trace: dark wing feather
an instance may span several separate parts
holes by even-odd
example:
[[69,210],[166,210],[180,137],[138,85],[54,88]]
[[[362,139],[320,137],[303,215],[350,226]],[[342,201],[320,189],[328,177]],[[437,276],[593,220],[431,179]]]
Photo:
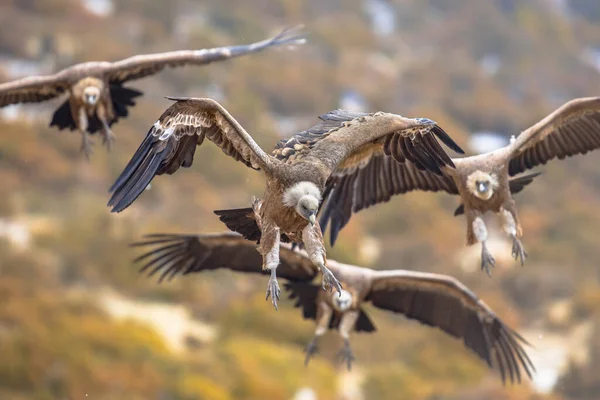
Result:
[[236,160],[242,162],[249,167],[256,169],[262,168],[269,164],[269,157],[222,106],[212,99],[169,98],[177,102],[166,110],[154,124],[138,149],[110,190],[113,194],[108,203],[112,207],[112,212],[120,212],[129,206],[144,190],[156,175],[172,174],[181,167],[187,168],[192,165],[196,148],[207,138],[221,148],[224,153]]
[[270,47],[303,44],[305,39],[299,27],[285,29],[274,37],[258,42],[246,45],[231,46],[197,50],[186,50],[135,56],[113,63],[103,71],[110,82],[120,84],[128,80],[138,79],[155,74],[168,67],[179,67],[187,65],[203,65],[261,51]]
[[496,367],[500,372],[503,382],[508,378],[512,383],[521,381],[522,369],[531,378],[535,369],[522,345],[528,343],[517,333],[508,327],[479,299],[466,287],[455,279],[447,276],[409,271],[373,271],[371,289],[366,298],[379,308],[403,314],[408,318],[416,320],[424,324],[439,328],[448,334],[462,340],[465,346],[473,351],[491,367]]
[[[291,281],[284,284],[285,289],[289,294],[288,299],[296,299],[294,307],[303,309],[303,319],[309,319],[316,320],[317,314],[317,296],[322,287],[308,282],[299,281],[295,282]],[[357,332],[364,332],[368,333],[375,332],[376,328],[365,311],[361,308],[354,330]],[[331,317],[329,329],[337,329],[341,320],[340,318]]]
[[[147,251],[135,259],[135,263],[142,263],[141,272],[148,272],[149,277],[160,273],[159,281],[172,279],[174,276],[223,268],[230,269],[237,272],[268,274],[268,271],[262,271],[262,258],[256,249],[256,244],[247,240],[235,233],[223,233],[210,235],[154,234],[146,235],[142,241],[130,244],[135,247],[145,247]],[[280,250],[280,264],[277,270],[278,277],[292,281],[312,280],[318,272],[308,258],[283,246]]]
[[585,154],[600,147],[600,97],[574,99],[568,102],[543,119],[520,134],[509,147],[509,174],[513,176],[535,166],[542,165],[555,158],[563,159],[578,154]]
[[410,163],[398,163],[391,156],[373,153],[366,163],[358,167],[344,168],[338,168],[327,181],[324,193],[324,202],[321,208],[319,222],[324,232],[331,221],[330,234],[330,241],[333,246],[340,231],[349,221],[353,213],[377,204],[388,202],[392,196],[416,190],[431,191],[444,191],[451,194],[459,194],[452,178],[446,175],[440,175],[421,169]]
[[[247,208],[220,210],[215,210],[214,213],[219,217],[220,221],[224,223],[230,231],[236,232],[242,235],[247,240],[255,242],[259,245],[262,233],[256,220],[256,213],[252,207]],[[291,242],[287,235],[281,233],[280,238],[281,243],[287,243]]]
[[30,77],[6,83],[0,84],[0,108],[12,104],[38,102],[45,101],[56,97],[66,92],[69,88],[68,74],[62,72],[54,75]]
[[[516,178],[509,179],[509,188],[512,195],[516,194],[522,191],[526,186],[532,182],[534,178],[541,174],[541,172],[529,174]],[[454,212],[454,216],[458,216],[464,214],[464,204],[461,203]]]

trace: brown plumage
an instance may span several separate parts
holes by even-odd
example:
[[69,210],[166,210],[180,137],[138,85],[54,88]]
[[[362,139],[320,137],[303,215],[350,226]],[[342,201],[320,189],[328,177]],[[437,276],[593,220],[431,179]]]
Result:
[[333,286],[341,291],[339,283],[327,268],[322,234],[315,217],[321,201],[323,188],[332,173],[365,152],[384,152],[389,150],[397,162],[413,161],[415,168],[441,173],[441,167],[453,168],[452,161],[437,142],[435,136],[457,150],[462,151],[443,130],[430,120],[421,118],[412,119],[389,113],[379,112],[368,114],[336,110],[323,115],[318,125],[279,142],[271,155],[266,154],[243,128],[222,106],[212,99],[171,98],[177,102],[169,107],[154,124],[140,146],[111,189],[113,194],[108,204],[114,212],[120,212],[133,202],[156,175],[172,174],[181,167],[191,167],[196,149],[206,138],[221,148],[225,154],[253,169],[260,169],[266,178],[266,187],[263,197],[254,201],[252,209],[226,210],[217,212],[230,229],[242,228],[246,237],[260,242],[259,251],[263,256],[263,268],[271,270],[271,277],[267,291],[267,298],[271,296],[275,308],[280,293],[275,271],[279,262],[279,244],[282,239],[304,244],[313,262],[322,270],[324,287]]
[[186,65],[202,65],[260,51],[273,46],[290,45],[303,43],[303,36],[298,34],[298,28],[284,30],[273,38],[252,44],[197,50],[186,50],[134,56],[117,62],[86,62],[69,67],[53,75],[30,77],[15,81],[0,84],[0,107],[19,103],[42,102],[68,93],[69,97],[54,113],[50,126],[56,126],[60,129],[78,130],[82,135],[82,151],[89,157],[92,150],[87,134],[102,133],[104,142],[110,148],[115,137],[110,128],[118,119],[128,116],[128,108],[135,105],[134,98],[141,96],[142,92],[122,86],[128,81],[143,78],[157,73],[168,67],[178,67]]
[[[315,319],[317,325],[314,337],[307,349],[307,362],[316,349],[316,340],[329,329],[337,329],[345,344],[340,354],[349,368],[354,357],[350,349],[349,336],[352,331],[373,333],[376,329],[364,306],[369,303],[378,308],[402,314],[423,324],[439,328],[448,334],[462,340],[465,346],[474,352],[491,367],[495,367],[500,371],[503,381],[508,378],[512,382],[520,382],[522,370],[530,377],[534,368],[522,345],[525,341],[518,334],[503,323],[488,306],[459,281],[448,276],[403,270],[378,271],[329,260],[329,267],[345,286],[341,296],[324,292],[311,282],[319,271],[304,252],[293,251],[287,246],[281,246],[279,275],[288,281],[285,286],[291,299],[295,299],[295,306],[302,309],[304,318]],[[160,274],[160,279],[170,279],[175,276],[223,268],[241,272],[265,274],[260,257],[255,251],[255,244],[234,233],[195,235],[158,234],[146,236],[145,240],[131,245],[144,247],[148,250],[135,260],[151,275]]]
[[468,157],[451,159],[457,168],[441,167],[442,174],[435,174],[425,170],[417,170],[413,165],[394,163],[391,157],[380,154],[374,154],[345,169],[338,169],[327,182],[323,197],[325,201],[321,211],[320,222],[324,230],[330,224],[330,241],[334,243],[340,230],[346,225],[352,214],[370,206],[389,200],[392,195],[406,193],[414,190],[441,191],[460,196],[462,202],[455,215],[464,213],[467,219],[467,243],[471,245],[478,242],[482,243],[482,267],[488,274],[495,263],[494,259],[486,248],[487,230],[481,216],[488,211],[496,213],[502,218],[504,231],[513,239],[512,255],[522,263],[527,255],[519,239],[522,231],[512,194],[519,192],[539,174],[532,174],[516,178],[511,177],[556,158],[562,159],[578,154],[585,154],[600,147],[600,97],[574,99],[568,102],[540,121],[523,132],[506,147],[484,154]]

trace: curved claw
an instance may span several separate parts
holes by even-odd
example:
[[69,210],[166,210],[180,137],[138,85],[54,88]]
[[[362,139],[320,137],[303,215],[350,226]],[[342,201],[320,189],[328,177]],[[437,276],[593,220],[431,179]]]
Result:
[[486,246],[482,242],[481,268],[481,269],[485,271],[490,278],[491,276],[491,268],[495,267],[495,260],[489,251],[488,251]]
[[515,236],[517,235],[512,235],[513,243],[512,250],[512,254],[513,258],[517,261],[520,259],[521,266],[523,266],[524,262],[528,255],[519,239]]
[[353,352],[352,352],[350,347],[349,340],[345,338],[345,343],[343,348],[340,350],[336,356],[336,359],[340,361],[338,362],[344,363],[345,361],[348,371],[352,370],[351,369],[351,365],[354,360],[355,362],[355,358]]
[[318,350],[316,342],[316,338],[315,336],[307,346],[306,345],[305,352],[306,353],[304,365],[307,366],[311,357],[315,354],[316,354],[317,350]]
[[276,276],[275,269],[272,269],[267,288],[266,295],[266,301],[271,297],[273,306],[278,310],[278,302],[280,298],[280,293],[281,293]]
[[322,278],[322,286],[323,290],[328,290],[332,291],[333,287],[337,290],[339,295],[341,296],[341,292],[342,288],[341,284],[339,281],[329,269],[324,266],[321,266]]

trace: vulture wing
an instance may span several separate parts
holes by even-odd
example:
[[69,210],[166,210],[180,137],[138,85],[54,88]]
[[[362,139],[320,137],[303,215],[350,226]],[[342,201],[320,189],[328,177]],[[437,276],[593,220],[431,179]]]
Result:
[[590,97],[571,100],[537,123],[520,134],[512,144],[508,146],[509,152],[509,174],[513,176],[535,166],[542,165],[555,158],[563,159],[578,154],[585,154],[600,147],[600,97]]
[[[216,269],[225,268],[238,272],[269,274],[262,270],[262,258],[256,249],[256,244],[235,233],[222,233],[220,234],[192,235],[174,234],[156,234],[146,235],[142,241],[130,244],[135,247],[142,247],[149,249],[134,261],[142,264],[141,272],[148,272],[149,276],[160,274],[159,282],[165,279],[169,280],[176,276]],[[291,281],[310,281],[317,275],[318,271],[306,256],[282,246],[280,250],[280,264],[277,270],[278,276]]]
[[393,195],[406,193],[414,190],[433,191],[443,191],[453,194],[458,194],[458,190],[452,178],[444,174],[439,175],[427,170],[421,170],[411,163],[399,163],[395,159],[380,152],[371,154],[363,164],[346,168],[341,166],[336,169],[327,181],[323,196],[324,200],[319,221],[322,230],[324,233],[330,221],[330,242],[333,246],[340,231],[349,221],[353,213],[377,204],[388,202]]
[[508,377],[512,383],[521,381],[521,369],[531,378],[534,367],[522,346],[526,341],[517,333],[506,326],[493,312],[488,306],[459,281],[448,276],[435,274],[395,270],[397,271],[372,271],[371,289],[366,298],[379,308],[403,314],[408,318],[416,320],[424,324],[439,328],[450,335],[462,340],[466,346],[487,362],[490,367],[496,366],[499,370],[504,383]]
[[120,212],[129,206],[143,191],[156,175],[173,174],[181,167],[187,168],[192,165],[196,148],[207,138],[221,148],[225,154],[249,167],[256,169],[268,167],[274,160],[268,156],[235,119],[218,103],[211,99],[183,98],[168,98],[177,101],[165,111],[150,129],[146,137],[110,190],[113,194],[108,205],[113,207],[111,212]]
[[196,50],[186,50],[135,56],[113,63],[104,70],[105,75],[111,83],[121,84],[126,81],[137,79],[158,73],[167,67],[178,67],[186,65],[203,65],[261,51],[270,47],[289,45],[298,45],[304,43],[305,39],[299,27],[285,29],[274,37],[258,42],[247,45],[242,45]]
[[40,102],[54,98],[64,93],[69,89],[68,70],[64,70],[54,75],[30,77],[6,83],[0,84],[0,108],[11,104]]

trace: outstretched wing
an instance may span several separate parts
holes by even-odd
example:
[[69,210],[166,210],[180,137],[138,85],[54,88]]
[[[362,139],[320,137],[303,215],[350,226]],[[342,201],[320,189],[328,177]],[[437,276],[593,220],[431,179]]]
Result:
[[288,139],[281,140],[272,152],[272,156],[287,162],[292,162],[298,158],[307,158],[320,166],[320,172],[325,180],[338,168],[350,169],[365,165],[375,153],[393,157],[396,161],[403,163],[407,160],[413,163],[420,170],[429,170],[441,175],[441,168],[446,166],[454,167],[453,162],[436,140],[436,136],[452,149],[462,154],[463,150],[435,122],[425,118],[405,118],[394,114],[379,112],[369,114],[357,113],[337,109],[320,116],[319,124]]
[[569,101],[546,117],[520,134],[509,147],[509,174],[513,176],[535,166],[542,165],[555,158],[563,159],[578,154],[585,154],[600,147],[600,97],[592,97],[588,98],[580,98]]
[[[514,195],[518,193],[524,189],[528,185],[533,182],[533,179],[541,174],[541,172],[536,172],[538,173],[533,173],[521,176],[517,178],[513,178],[509,180],[509,185],[510,193]],[[464,204],[461,203],[454,212],[454,216],[458,216],[464,214]]]
[[403,314],[408,318],[416,320],[424,324],[439,328],[450,335],[462,340],[465,346],[473,351],[490,366],[499,369],[503,382],[508,378],[512,383],[521,381],[521,369],[531,378],[535,368],[522,346],[527,343],[520,335],[506,326],[493,312],[490,308],[466,287],[454,278],[448,276],[410,271],[372,271],[371,289],[366,298],[379,308]]
[[[256,244],[235,233],[223,233],[219,234],[192,235],[174,234],[154,234],[146,235],[142,241],[130,244],[135,247],[144,247],[147,251],[134,260],[138,263],[142,263],[141,272],[148,272],[149,277],[160,273],[159,282],[165,279],[169,280],[176,276],[224,268],[238,272],[268,274],[268,271],[262,271],[262,259],[256,248]],[[280,264],[277,269],[278,276],[291,281],[310,281],[317,275],[318,271],[307,257],[282,245],[280,252]]]
[[0,108],[12,104],[38,102],[45,101],[56,97],[66,92],[69,87],[68,74],[64,71],[53,75],[29,77],[6,83],[0,84]]
[[146,137],[110,190],[113,194],[108,205],[113,207],[111,212],[120,212],[129,206],[143,191],[156,175],[175,173],[181,167],[187,168],[192,165],[196,148],[207,138],[221,148],[224,153],[252,168],[257,169],[268,167],[273,161],[233,117],[218,103],[211,99],[189,98],[168,98],[177,102],[166,110],[150,129]]
[[[371,153],[370,158],[363,164],[348,168],[338,167],[327,181],[323,195],[324,201],[320,211],[320,225],[324,233],[330,222],[330,242],[333,246],[340,231],[349,221],[353,213],[377,204],[388,202],[392,196],[409,192],[414,190],[433,191],[445,191],[451,194],[458,194],[458,190],[452,178],[446,175],[439,175],[426,170],[421,170],[411,163],[398,163],[393,157],[380,153]],[[442,168],[442,172],[446,169]]]
[[186,50],[135,56],[113,63],[103,71],[110,82],[120,84],[126,81],[141,78],[158,73],[167,67],[178,67],[188,65],[203,65],[261,51],[270,47],[302,44],[306,41],[299,27],[285,29],[276,36],[262,41],[246,45],[231,46],[197,50]]

